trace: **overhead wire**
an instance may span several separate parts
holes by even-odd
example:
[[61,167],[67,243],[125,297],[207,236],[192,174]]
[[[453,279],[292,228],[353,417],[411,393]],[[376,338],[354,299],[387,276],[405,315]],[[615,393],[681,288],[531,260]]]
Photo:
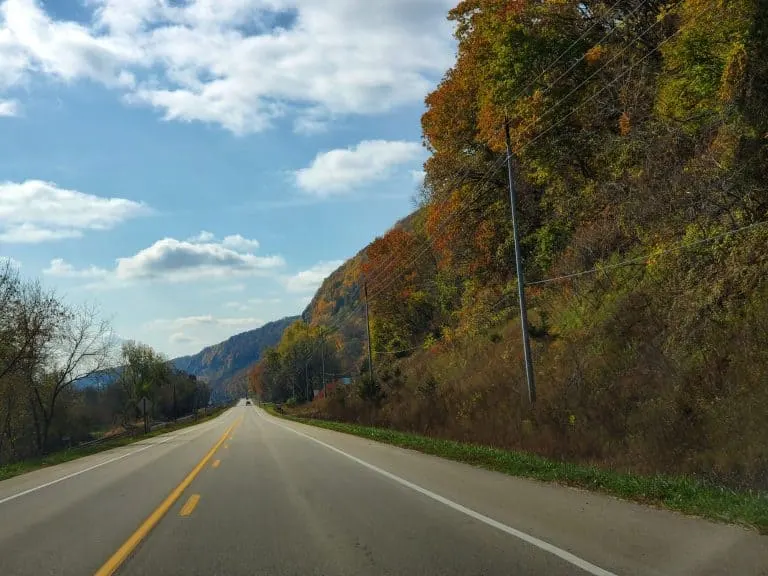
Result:
[[[521,96],[542,76],[554,66],[567,53],[583,39],[600,21],[595,21],[584,33],[565,50],[543,71],[539,75],[517,94],[513,100],[517,100]],[[625,51],[621,53],[601,66],[588,78],[567,95],[559,100],[555,105],[548,108],[549,113],[556,108],[585,84],[589,80],[611,63]],[[544,90],[549,91],[581,62],[586,58],[588,51],[583,54],[563,73]],[[372,282],[384,275],[392,264],[399,260],[393,256],[389,264],[385,265],[376,275],[368,280]],[[458,189],[470,174],[470,170],[466,168],[458,183],[454,183],[451,188]],[[598,46],[619,28],[614,25],[594,46]],[[627,17],[631,17],[641,7],[650,0],[642,0]],[[495,130],[489,139],[496,138],[504,128],[503,124]],[[635,40],[643,36],[659,22],[657,20],[641,34]],[[618,0],[611,8],[608,15],[612,14],[622,0]],[[481,180],[489,175],[493,168],[485,174]],[[509,109],[505,108],[505,114]],[[507,160],[503,156],[501,160]]]
[[[664,39],[638,62],[634,63],[600,90],[569,113],[525,144],[518,150],[519,154],[552,130],[556,128],[587,104],[595,99],[617,81],[628,74],[636,66],[644,61],[680,32],[680,28]],[[606,67],[624,54],[632,45],[628,45],[612,58],[606,62],[567,94],[546,110],[535,122],[540,122],[542,118],[550,114]],[[363,305],[364,301],[360,300],[357,305],[351,309],[342,317],[336,319],[326,326],[337,328]],[[481,183],[488,180],[507,158],[506,155],[501,155],[499,159],[489,168],[481,179]],[[398,261],[394,254],[389,264],[384,266],[374,278],[378,278],[388,271],[392,264]],[[442,231],[451,219],[459,216],[463,212],[460,210],[453,213],[439,226],[438,231]],[[585,33],[559,56],[548,68],[554,65],[586,35]],[[642,37],[659,24],[658,19],[640,34],[633,39],[636,40]],[[565,74],[561,74],[556,81],[560,80],[585,58],[586,52],[570,67]],[[410,261],[406,268],[409,267],[428,251],[428,245]],[[383,292],[397,278],[393,276],[388,283],[381,287],[371,299]],[[469,207],[486,190],[484,185],[470,200]],[[465,180],[470,171],[465,169],[465,173],[455,187],[461,186],[461,180]],[[645,3],[641,2],[630,14],[630,16]],[[361,286],[358,285],[355,290],[359,298]],[[603,40],[616,29],[614,28],[599,41]],[[537,80],[548,70],[544,70],[533,82]],[[500,302],[507,298],[512,294],[501,297]],[[692,20],[701,16],[703,11],[695,16]],[[554,83],[544,90],[551,90]],[[526,285],[536,285],[536,283],[526,283]],[[584,275],[592,271],[583,271]],[[313,355],[313,350],[309,356]]]
[[[526,127],[526,130],[532,127],[559,107],[590,80],[630,49],[632,45],[631,42],[574,88],[567,94],[559,99],[554,105],[548,106],[544,113]],[[607,89],[611,84],[625,75],[634,68],[635,63],[627,70],[618,77],[610,84],[594,95],[593,97],[582,103],[563,119],[559,122],[549,128],[543,133],[524,145],[518,152],[519,153],[538,140],[540,136],[547,133]],[[660,20],[653,20],[655,21],[632,40],[635,41],[644,36],[661,22]],[[428,246],[418,254],[417,258],[411,260],[406,266],[409,267],[428,251]],[[639,62],[642,62],[673,36],[674,34],[663,41]],[[495,163],[487,172],[484,180],[487,180],[490,176],[497,168]],[[561,79],[566,75],[564,73],[546,89],[551,90],[555,83]],[[638,9],[648,1],[646,0],[640,4],[630,13],[630,17]],[[497,162],[501,163],[507,160],[506,155],[502,155]],[[468,206],[482,194],[478,193],[473,196]],[[613,32],[614,28],[599,41],[601,42]],[[457,211],[451,215],[457,217],[462,211]],[[392,278],[386,288],[394,282],[395,277]],[[576,66],[572,65],[567,72],[569,72]],[[582,56],[577,62],[581,61],[586,56]],[[393,257],[391,264],[397,260]],[[385,289],[379,289],[380,294]],[[383,274],[383,270],[379,276]]]

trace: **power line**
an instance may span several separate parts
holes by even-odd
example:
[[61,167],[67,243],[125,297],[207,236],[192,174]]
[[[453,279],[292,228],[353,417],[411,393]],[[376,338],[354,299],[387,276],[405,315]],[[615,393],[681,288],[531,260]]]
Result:
[[764,220],[759,222],[738,228],[732,229],[716,235],[685,244],[682,243],[667,249],[653,252],[644,256],[629,259],[616,263],[597,267],[587,270],[572,273],[533,282],[526,283],[526,286],[533,286],[547,284],[613,269],[633,264],[646,263],[650,260],[659,256],[670,253],[713,242],[720,239],[768,224],[768,220]]
[[[526,149],[552,130],[558,126],[602,93],[617,81],[633,70],[636,66],[644,61],[680,32],[680,28],[671,35],[663,40],[638,62],[633,64],[608,84],[554,124],[525,144],[521,150]],[[617,54],[605,63],[566,95],[553,105],[548,107],[546,111],[539,117],[537,121],[550,114],[571,96],[610,64],[632,47],[630,43]],[[377,279],[384,275],[393,265],[397,265],[397,256],[393,254],[389,263],[383,266],[372,278]],[[345,316],[336,319],[329,325],[338,327],[358,309],[364,303],[360,301],[355,307],[349,310]],[[481,181],[488,180],[493,173],[503,162],[506,158],[502,155],[489,169]],[[439,225],[438,232],[442,230],[452,219],[462,214],[467,208],[453,213]],[[407,269],[429,250],[431,246],[425,246],[403,269]],[[392,276],[389,282],[380,287],[372,297],[374,298],[385,291],[395,280],[397,276]],[[646,34],[659,23],[658,19],[639,35],[633,39],[637,40]],[[478,190],[467,205],[468,208],[484,192],[486,187]],[[576,66],[573,65],[544,91],[549,91],[554,85]],[[453,187],[459,188],[470,172],[466,169],[464,174]],[[577,40],[552,63],[549,68],[556,64],[579,40]],[[630,16],[644,4],[642,2],[631,12]],[[614,28],[599,41],[601,42],[616,29]],[[698,18],[705,11],[702,11],[691,20]],[[359,283],[356,289],[359,297],[360,287]],[[584,59],[585,53],[575,64]],[[577,274],[591,273],[589,271],[585,271]],[[536,80],[547,71],[546,69]],[[530,283],[529,286],[537,283]]]
[[[549,106],[541,116],[529,124],[526,128],[530,128],[537,122],[549,115],[589,81],[633,46],[630,43],[580,83],[565,96],[561,98],[553,105]],[[610,83],[555,124],[524,145],[521,151],[531,145],[544,135],[559,125],[581,108],[593,100],[610,86],[632,70],[638,63],[630,65],[628,69],[618,76]],[[661,42],[642,59],[638,62],[641,63],[679,32],[680,29]],[[661,20],[654,20],[654,22],[633,39],[636,40],[644,36],[652,29],[659,24]],[[487,172],[483,180],[487,180],[495,169],[507,158],[502,156]],[[407,264],[406,268],[409,267],[431,248],[427,245],[418,255]],[[563,74],[545,90],[549,90],[566,75]],[[470,205],[480,196],[479,192],[470,200]],[[629,14],[631,15],[645,3],[643,1]],[[601,42],[614,31],[615,27],[599,41]],[[393,283],[396,277],[392,277],[386,288]],[[372,298],[386,289],[382,288],[375,293]],[[456,211],[452,216],[461,214],[461,211]],[[396,262],[394,256],[389,266]],[[383,271],[375,277],[377,278],[382,275]],[[572,70],[574,65],[568,71]]]
[[[517,100],[529,88],[558,62],[576,45],[597,25],[598,21],[596,21],[575,41],[565,50],[543,71],[531,82],[512,99]],[[589,77],[563,98],[560,99],[555,105],[548,108],[548,113],[561,104],[590,79],[601,71],[622,54],[626,49],[601,66]],[[545,92],[549,91],[562,79],[576,67],[586,57],[587,51],[571,65],[571,66],[554,81],[545,88]],[[376,274],[370,280],[372,284],[381,276],[383,275],[387,268],[398,260],[393,256],[388,266],[386,266]],[[464,173],[459,182],[450,187],[457,188],[462,185],[470,173],[470,169],[465,169]],[[598,46],[619,28],[615,26],[592,47]],[[631,11],[628,17],[632,17],[637,10],[650,0],[643,0],[636,8]],[[501,124],[491,136],[491,140],[504,129]],[[659,22],[655,22],[640,35],[636,39],[643,36]],[[610,9],[609,14],[613,13],[614,10],[622,0],[618,0]],[[489,170],[481,180],[489,176],[490,172]],[[507,111],[506,105],[504,110]],[[532,122],[530,126],[534,126]]]

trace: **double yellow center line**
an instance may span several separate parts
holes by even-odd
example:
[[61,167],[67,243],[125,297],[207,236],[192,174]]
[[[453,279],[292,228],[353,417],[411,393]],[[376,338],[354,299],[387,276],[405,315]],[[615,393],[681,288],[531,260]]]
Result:
[[237,421],[231,424],[217,442],[186,477],[152,513],[131,536],[95,574],[95,576],[112,576],[142,541],[167,513],[206,465],[216,452],[228,438],[234,429],[241,421],[242,417]]

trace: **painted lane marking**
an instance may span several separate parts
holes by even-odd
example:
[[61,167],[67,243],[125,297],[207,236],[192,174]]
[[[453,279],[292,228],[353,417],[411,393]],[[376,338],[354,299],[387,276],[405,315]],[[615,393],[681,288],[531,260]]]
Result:
[[268,418],[258,410],[261,417],[275,425],[318,444],[355,462],[360,465],[465,515],[552,554],[594,576],[618,576],[613,573],[591,563],[567,551],[524,532],[518,530],[462,505],[363,460],[309,435],[285,425],[274,418]]

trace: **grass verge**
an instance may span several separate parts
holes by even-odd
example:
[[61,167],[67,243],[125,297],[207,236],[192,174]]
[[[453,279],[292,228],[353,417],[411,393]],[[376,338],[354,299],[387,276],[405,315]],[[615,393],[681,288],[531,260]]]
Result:
[[676,511],[718,521],[739,524],[757,529],[761,534],[768,534],[768,494],[755,491],[737,491],[708,484],[692,478],[660,475],[646,476],[618,472],[595,467],[550,460],[536,455],[484,446],[434,438],[388,429],[376,428],[341,422],[301,418],[278,412],[268,404],[265,409],[273,415],[301,423],[358,436],[511,475],[592,490],[632,501],[659,506]]
[[0,481],[43,468],[63,463],[94,454],[135,443],[139,441],[176,431],[187,427],[205,422],[214,418],[222,413],[227,408],[222,408],[197,420],[191,420],[177,424],[173,424],[158,430],[145,434],[135,436],[119,438],[99,444],[83,447],[74,447],[70,449],[55,452],[42,457],[34,458],[0,466]]

